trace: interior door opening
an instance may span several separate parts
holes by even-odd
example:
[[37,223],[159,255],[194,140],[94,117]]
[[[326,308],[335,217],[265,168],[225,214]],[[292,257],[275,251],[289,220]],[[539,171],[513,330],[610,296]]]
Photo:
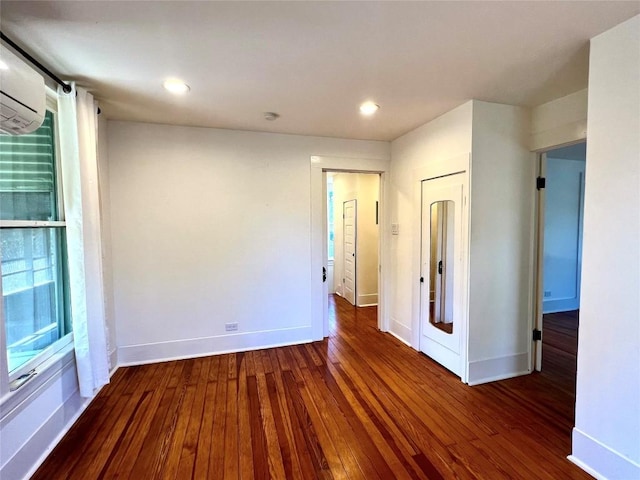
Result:
[[586,142],[551,150],[539,155],[539,177],[545,180],[538,182],[537,265],[535,328],[534,333],[540,340],[535,342],[534,355],[534,368],[538,371],[546,371],[550,374],[559,374],[571,379],[575,389],[575,378],[579,321],[584,191],[586,156]]
[[364,173],[348,171],[327,171],[326,176],[326,216],[325,226],[327,278],[327,296],[337,295],[342,297],[356,308],[378,306],[380,287],[379,275],[380,269],[380,223],[381,175],[377,173]]
[[377,247],[378,256],[377,275],[377,299],[376,316],[379,329],[384,332],[389,330],[388,302],[386,298],[388,286],[386,282],[389,259],[389,239],[382,233],[388,230],[390,226],[387,209],[385,208],[387,195],[389,191],[389,176],[390,164],[388,159],[336,157],[311,155],[310,159],[311,229],[310,338],[317,341],[330,335],[329,312],[329,283],[331,277],[328,272],[330,265],[329,259],[328,196],[328,177],[340,173],[360,173],[375,174],[379,183],[378,194],[377,226],[380,230]]

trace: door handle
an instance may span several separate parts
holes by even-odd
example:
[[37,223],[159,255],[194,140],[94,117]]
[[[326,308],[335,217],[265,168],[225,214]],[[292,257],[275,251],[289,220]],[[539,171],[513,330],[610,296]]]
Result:
[[443,263],[444,262],[440,261],[438,263],[438,274],[440,274],[441,276],[443,269]]
[[326,282],[327,276],[327,272],[325,267],[323,267],[322,270],[323,274],[322,272],[323,278],[323,283]]

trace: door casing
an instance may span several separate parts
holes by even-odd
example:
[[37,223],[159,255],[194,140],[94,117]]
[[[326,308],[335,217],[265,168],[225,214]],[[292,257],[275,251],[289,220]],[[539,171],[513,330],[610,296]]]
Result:
[[323,281],[323,266],[326,270],[328,261],[327,254],[327,204],[326,171],[332,171],[350,173],[371,173],[380,175],[379,208],[379,257],[378,280],[378,328],[385,332],[389,330],[387,270],[390,256],[389,247],[390,223],[386,206],[389,183],[390,163],[389,159],[375,159],[320,156],[310,156],[311,247],[311,272],[310,287],[311,293],[310,332],[311,340],[319,340],[329,335],[328,318],[328,283]]

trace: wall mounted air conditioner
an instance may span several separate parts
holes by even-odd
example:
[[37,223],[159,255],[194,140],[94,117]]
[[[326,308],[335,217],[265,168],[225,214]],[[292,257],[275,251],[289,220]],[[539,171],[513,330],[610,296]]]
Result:
[[46,110],[46,98],[44,78],[13,53],[4,48],[0,48],[0,131],[14,135],[26,134],[34,131],[42,125]]

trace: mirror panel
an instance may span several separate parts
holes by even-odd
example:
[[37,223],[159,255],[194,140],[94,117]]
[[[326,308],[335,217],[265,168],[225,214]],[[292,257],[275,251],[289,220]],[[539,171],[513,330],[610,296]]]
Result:
[[453,283],[454,273],[453,269],[454,261],[453,255],[454,251],[454,201],[447,200],[432,203],[430,207],[430,274],[429,283],[430,287],[429,320],[432,325],[448,334],[452,334],[454,326],[453,317]]

